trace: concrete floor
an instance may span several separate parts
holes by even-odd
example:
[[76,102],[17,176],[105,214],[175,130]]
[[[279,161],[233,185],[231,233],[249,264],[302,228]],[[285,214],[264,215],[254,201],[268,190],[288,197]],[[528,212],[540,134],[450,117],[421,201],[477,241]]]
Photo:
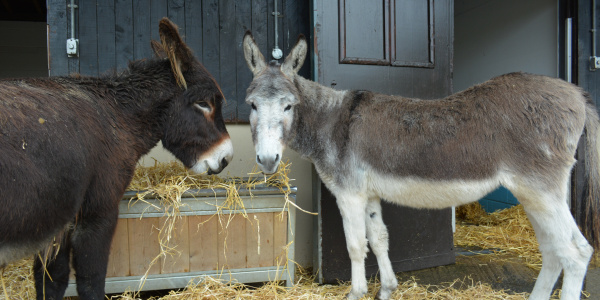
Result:
[[[408,272],[403,272],[399,274],[399,280],[408,280],[414,276],[419,284],[427,284],[436,285],[441,283],[452,282],[456,279],[462,279],[467,283],[473,282],[475,283],[480,282],[489,284],[495,289],[509,291],[516,293],[531,292],[535,283],[537,277],[538,271],[527,267],[523,259],[505,254],[472,254],[468,251],[462,251],[458,249],[456,259],[456,264]],[[584,289],[591,296],[588,298],[581,298],[600,300],[600,268],[597,267],[588,269]],[[560,287],[561,279],[555,287]]]

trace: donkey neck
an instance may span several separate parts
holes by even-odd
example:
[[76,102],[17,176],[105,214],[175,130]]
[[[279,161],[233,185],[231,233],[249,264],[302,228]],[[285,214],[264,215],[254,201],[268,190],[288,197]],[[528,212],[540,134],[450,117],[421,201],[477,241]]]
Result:
[[98,98],[105,101],[105,108],[108,114],[129,125],[121,129],[136,140],[136,149],[140,156],[146,153],[157,144],[162,135],[162,120],[169,103],[176,95],[183,92],[176,84],[167,60],[152,59],[152,60],[132,62],[127,70],[114,74],[102,77],[100,81],[95,78],[88,78],[82,77],[76,78],[81,85],[88,86],[91,93],[102,93],[106,96]]
[[294,122],[290,136],[288,146],[302,155],[314,162],[321,159],[325,152],[324,149],[332,149],[333,135],[341,134],[345,134],[346,129],[339,126],[345,112],[347,112],[346,105],[348,91],[341,91],[326,87],[315,82],[296,75],[294,81],[299,94],[300,102],[296,107],[295,111]]

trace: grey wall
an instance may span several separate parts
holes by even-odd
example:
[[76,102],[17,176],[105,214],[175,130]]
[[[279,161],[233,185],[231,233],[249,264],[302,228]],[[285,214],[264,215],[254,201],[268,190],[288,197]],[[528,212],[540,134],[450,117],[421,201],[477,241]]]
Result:
[[498,75],[516,71],[523,71],[557,77],[557,25],[557,0],[455,0],[455,34],[454,91],[460,91],[470,86],[484,81]]
[[0,61],[0,78],[15,77],[43,77],[48,76],[47,45],[46,22],[1,21],[0,22]]

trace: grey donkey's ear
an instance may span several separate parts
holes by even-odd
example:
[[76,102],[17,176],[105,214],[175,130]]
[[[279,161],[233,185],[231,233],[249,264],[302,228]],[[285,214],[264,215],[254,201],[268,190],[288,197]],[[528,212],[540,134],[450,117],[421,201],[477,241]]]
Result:
[[256,76],[262,72],[266,68],[266,64],[264,56],[261,53],[249,29],[245,34],[243,40],[243,44],[244,56],[247,63],[254,76]]
[[282,72],[287,76],[291,77],[299,71],[303,64],[306,57],[308,47],[305,36],[301,33],[296,44],[286,58],[284,62],[281,67]]

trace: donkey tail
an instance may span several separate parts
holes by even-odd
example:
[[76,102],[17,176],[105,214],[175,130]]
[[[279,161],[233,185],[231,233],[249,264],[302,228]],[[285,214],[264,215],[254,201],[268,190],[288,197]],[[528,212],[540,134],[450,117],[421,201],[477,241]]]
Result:
[[581,225],[583,233],[594,248],[595,249],[600,249],[600,156],[600,123],[598,113],[596,109],[587,96],[585,129],[586,129],[585,140],[585,186],[582,207],[584,209],[583,216],[583,222]]

